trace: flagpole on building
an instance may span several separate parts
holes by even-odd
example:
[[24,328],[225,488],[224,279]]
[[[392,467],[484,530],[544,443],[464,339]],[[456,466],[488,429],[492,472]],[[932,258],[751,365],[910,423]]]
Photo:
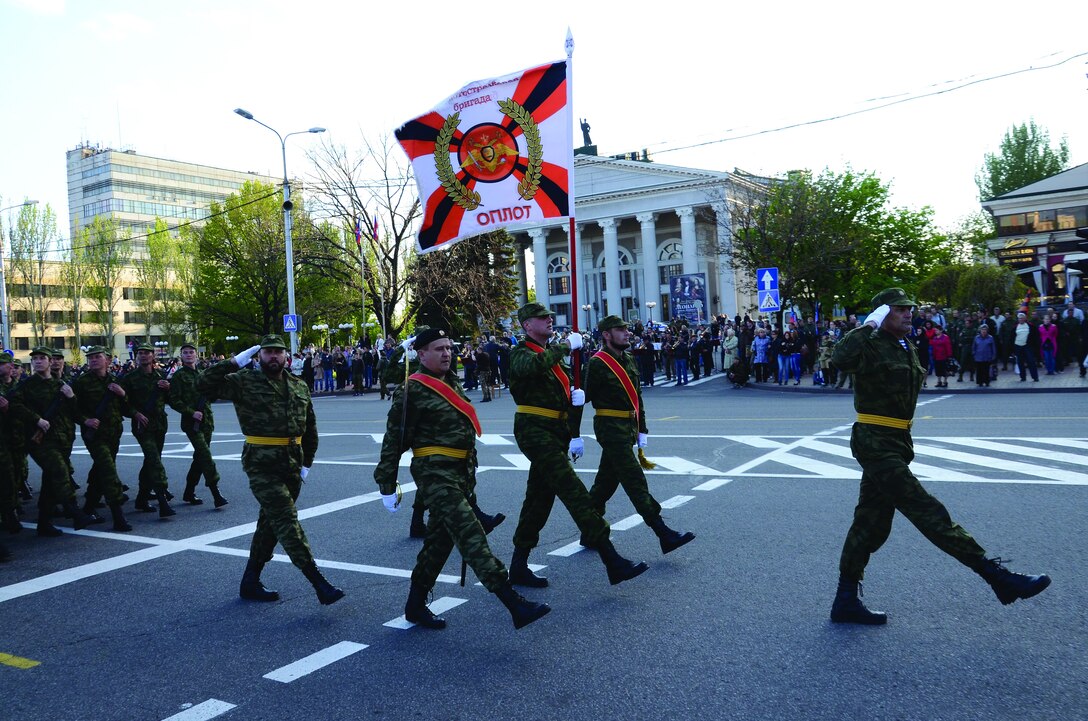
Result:
[[[568,179],[569,205],[569,250],[572,332],[579,333],[578,294],[577,289],[579,249],[576,236],[575,177],[574,160],[572,156],[570,167],[570,175]],[[574,44],[572,33],[568,27],[565,43],[567,62],[567,76],[566,80],[567,102],[571,120],[567,128],[568,133],[567,152],[573,153],[573,120],[576,116],[573,111],[573,66],[572,59]],[[576,351],[572,356],[573,383],[577,389],[581,384],[580,362],[581,355]]]

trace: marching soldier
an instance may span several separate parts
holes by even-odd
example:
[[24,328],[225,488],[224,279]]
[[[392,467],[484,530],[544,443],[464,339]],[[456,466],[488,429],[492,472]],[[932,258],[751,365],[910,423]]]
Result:
[[[72,368],[66,364],[63,351],[53,348],[50,360],[50,369],[52,377],[70,385],[73,377]],[[75,471],[71,458],[75,440],[74,431],[64,455],[70,478],[75,489],[79,490],[79,484],[75,482]],[[94,510],[85,508],[85,512],[90,516],[96,517]]]
[[633,578],[648,570],[645,563],[634,563],[620,556],[609,539],[609,525],[595,509],[592,498],[575,472],[567,453],[575,460],[584,453],[584,445],[579,429],[585,396],[581,389],[571,390],[569,369],[563,361],[565,357],[582,346],[581,336],[573,332],[565,343],[549,344],[554,318],[548,310],[536,302],[520,307],[517,314],[526,336],[511,350],[509,366],[510,393],[516,404],[514,432],[518,447],[531,463],[525,496],[514,538],[515,549],[510,566],[511,583],[535,587],[547,587],[548,580],[532,572],[527,565],[529,554],[539,541],[539,534],[547,520],[557,495],[571,515],[589,546],[597,550],[606,568],[610,583],[614,585]]
[[14,366],[11,355],[6,352],[0,352],[0,437],[3,441],[0,445],[0,523],[8,533],[17,534],[22,528],[18,515],[19,498],[12,447],[14,439],[14,427],[11,421],[10,405],[7,399],[7,394],[12,389],[11,379]]
[[[29,501],[33,498],[29,482],[29,469],[27,445],[28,436],[19,419],[9,412],[8,417],[9,437],[12,468],[14,476],[13,480],[18,498],[22,501]],[[12,358],[10,374],[5,382],[0,374],[0,394],[8,396],[24,376],[24,369],[21,360]]]
[[[630,335],[627,323],[615,314],[599,320],[598,329],[601,333],[603,349],[591,357],[587,364],[585,390],[587,401],[592,403],[595,411],[593,425],[596,438],[602,449],[600,464],[590,494],[597,512],[603,516],[607,502],[621,484],[638,513],[657,536],[663,553],[668,553],[695,539],[692,532],[681,533],[669,528],[661,518],[661,506],[650,493],[642,465],[647,463],[641,453],[648,440],[645,410],[642,402],[640,376],[633,358],[627,351],[630,345]],[[631,448],[637,445],[638,459]]]
[[527,601],[512,588],[504,564],[493,555],[486,540],[487,531],[475,512],[475,437],[482,433],[478,417],[451,368],[452,344],[445,331],[431,327],[413,338],[421,369],[410,377],[408,383],[394,391],[379,463],[374,473],[386,507],[393,513],[398,509],[397,476],[400,455],[411,447],[413,454],[411,471],[424,506],[430,510],[426,536],[415,566],[404,616],[409,621],[428,628],[444,629],[446,622],[428,610],[425,600],[455,545],[486,588],[497,596],[510,612],[516,628],[521,628],[550,612],[550,606]]
[[127,500],[117,471],[116,460],[124,423],[124,417],[133,415],[125,391],[109,371],[110,355],[105,347],[96,345],[86,351],[88,370],[73,381],[72,387],[76,394],[76,421],[80,427],[82,439],[92,459],[92,466],[88,475],[84,511],[91,514],[104,495],[112,515],[114,531],[123,532],[132,531],[132,526],[125,520],[121,505]]
[[[290,361],[282,337],[268,334],[255,346],[209,368],[198,379],[197,390],[210,401],[219,398],[233,401],[245,442],[242,454],[243,468],[249,477],[250,487],[261,508],[250,549],[250,556],[239,587],[239,594],[243,599],[266,602],[279,600],[279,593],[264,587],[259,576],[267,562],[271,560],[277,541],[313,586],[321,604],[329,605],[344,597],[344,592],[330,584],[319,571],[298,518],[295,503],[314,460],[318,444],[317,426],[310,393],[306,382],[286,371],[285,367]],[[260,368],[242,369],[258,354]]]
[[66,453],[74,437],[75,394],[69,385],[51,376],[50,363],[51,349],[40,345],[31,352],[32,374],[11,391],[8,397],[10,413],[28,429],[34,429],[28,445],[29,455],[42,470],[42,484],[38,502],[39,512],[37,530],[39,536],[59,537],[63,533],[52,524],[53,507],[59,503],[73,519],[74,527],[78,530],[101,520],[86,515],[76,504],[75,494],[68,468]]
[[924,489],[908,467],[914,456],[910,427],[926,371],[906,337],[911,329],[912,308],[917,304],[900,288],[887,288],[873,298],[874,309],[864,324],[846,334],[834,350],[834,364],[855,377],[854,403],[858,416],[851,435],[851,451],[863,469],[858,504],[840,556],[840,578],[830,617],[833,622],[878,625],[887,622],[887,614],[868,610],[857,594],[869,557],[881,547],[890,534],[894,514],[897,509],[936,546],[980,575],[992,588],[1000,602],[1005,605],[1037,595],[1050,584],[1049,576],[1016,574],[1003,567],[999,559],[987,559],[983,548],[961,527],[952,521],[946,508]]
[[201,505],[204,501],[194,493],[202,474],[214,501],[215,509],[227,505],[228,501],[221,495],[218,487],[220,479],[210,448],[210,444],[214,428],[212,408],[207,399],[196,387],[201,373],[196,368],[198,353],[195,345],[187,342],[182,345],[180,350],[182,366],[176,370],[171,378],[170,406],[181,415],[181,426],[194,450],[192,463],[186,477],[186,484],[182,499],[192,505]]
[[157,368],[155,348],[147,343],[136,345],[137,368],[123,377],[120,384],[126,393],[133,412],[132,432],[140,445],[144,458],[139,475],[139,488],[135,503],[135,510],[149,512],[155,510],[150,504],[150,498],[153,494],[157,499],[160,519],[175,515],[176,511],[170,507],[167,475],[161,459],[168,423],[165,409],[170,389],[170,383],[163,372]]

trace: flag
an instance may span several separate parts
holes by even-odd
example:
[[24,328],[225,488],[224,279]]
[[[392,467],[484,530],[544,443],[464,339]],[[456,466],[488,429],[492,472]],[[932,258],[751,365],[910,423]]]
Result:
[[357,216],[355,222],[354,233],[357,246],[360,253],[362,252],[362,248],[361,237],[362,237],[360,220]]
[[421,254],[449,246],[464,238],[493,230],[569,216],[572,210],[569,186],[573,163],[572,115],[567,100],[568,64],[565,60],[469,84],[428,113],[404,124],[395,134],[412,164],[424,210],[417,246]]

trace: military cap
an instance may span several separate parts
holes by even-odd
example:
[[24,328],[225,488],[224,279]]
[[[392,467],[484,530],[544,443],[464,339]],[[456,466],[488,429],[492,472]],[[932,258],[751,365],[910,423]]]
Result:
[[13,362],[13,357],[7,351],[3,351],[5,352],[0,353],[0,364],[11,363]]
[[53,349],[49,347],[45,346],[38,346],[31,350],[30,354],[31,356],[40,355],[52,358]]
[[531,318],[544,317],[552,317],[553,313],[540,304],[535,302],[531,302],[521,306],[518,310],[518,319],[520,324]]
[[874,308],[884,305],[893,307],[902,306],[917,306],[916,301],[909,298],[904,290],[900,288],[888,288],[883,290],[872,298],[872,304]]
[[445,330],[437,328],[428,328],[418,333],[415,338],[414,345],[415,349],[421,349],[435,341],[448,338],[448,334]]
[[185,341],[187,342],[182,343],[179,349],[191,348],[195,351],[198,349],[194,342]]
[[156,348],[149,343],[145,342],[141,342],[135,346],[134,351],[146,351],[154,353]]
[[98,354],[102,354],[109,355],[109,350],[105,346],[99,345],[93,345],[86,348],[85,355],[88,356]]
[[271,348],[286,349],[287,347],[280,335],[270,334],[262,337],[259,345],[262,349]]
[[600,319],[597,325],[599,331],[609,330],[615,328],[627,328],[629,324],[619,316],[612,314],[604,317]]
[[58,358],[63,359],[64,355],[63,351],[58,349],[54,348],[51,353],[51,358]]

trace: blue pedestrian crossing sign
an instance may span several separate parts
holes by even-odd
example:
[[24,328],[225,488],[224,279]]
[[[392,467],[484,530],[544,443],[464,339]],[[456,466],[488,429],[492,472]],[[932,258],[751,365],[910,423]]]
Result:
[[778,279],[780,270],[776,267],[768,267],[766,268],[758,268],[756,272],[757,289],[761,293],[764,291],[777,291],[779,287]]
[[771,290],[764,290],[760,289],[758,292],[758,306],[760,312],[777,312],[781,310],[779,292],[777,289]]
[[283,329],[285,333],[298,332],[299,324],[299,316],[297,315],[287,314],[283,316]]

